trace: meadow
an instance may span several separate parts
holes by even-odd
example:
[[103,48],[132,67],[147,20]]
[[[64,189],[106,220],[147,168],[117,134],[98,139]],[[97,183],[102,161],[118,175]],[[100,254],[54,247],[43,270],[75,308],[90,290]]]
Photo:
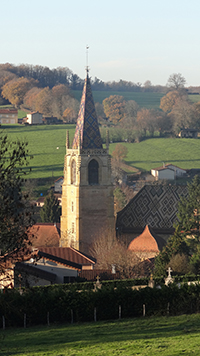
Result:
[[[12,140],[26,140],[28,143],[28,147],[30,154],[34,157],[30,162],[31,171],[28,175],[28,178],[35,178],[33,179],[43,178],[44,184],[46,180],[52,179],[52,182],[59,177],[63,175],[64,159],[66,151],[65,142],[66,144],[66,131],[69,130],[70,142],[72,143],[75,130],[75,125],[50,125],[32,126],[10,125],[2,125],[3,132],[7,133],[11,141]],[[131,143],[123,142],[122,144],[127,147],[128,153],[125,162],[128,166],[133,167],[141,171],[149,171],[153,168],[161,166],[165,163],[172,163],[184,169],[200,168],[200,158],[199,154],[200,150],[200,139],[163,138],[156,137],[158,138],[150,138],[138,143]],[[110,146],[110,155],[115,147],[116,143],[112,143]]]
[[196,356],[200,354],[200,315],[197,314],[172,317],[156,317],[146,318],[124,319],[115,321],[61,325],[55,325],[35,327],[25,329],[15,328],[0,330],[0,355],[5,356],[67,356],[74,356],[79,355],[83,356],[118,355],[124,356],[133,355],[158,355],[167,356],[192,355]]
[[[93,91],[93,94],[94,102],[97,102],[102,103],[103,100],[111,95],[118,95],[122,96],[127,100],[133,100],[137,102],[140,107],[144,107],[148,109],[155,108],[153,109],[158,109],[160,105],[160,100],[163,96],[165,94],[160,93],[146,92],[142,93],[136,92],[113,91]],[[82,93],[82,91],[76,90],[77,91],[73,90],[72,93],[77,100],[80,101]]]

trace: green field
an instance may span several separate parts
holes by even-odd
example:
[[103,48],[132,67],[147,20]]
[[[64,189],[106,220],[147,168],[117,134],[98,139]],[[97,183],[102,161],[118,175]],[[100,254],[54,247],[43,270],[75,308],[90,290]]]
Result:
[[[138,169],[142,171],[149,171],[153,168],[159,167],[163,165],[163,163],[171,163],[185,169],[200,168],[200,139],[192,139],[170,138],[151,138],[153,139],[148,139],[139,143],[124,143],[122,144],[128,148],[128,154],[125,162],[129,165]],[[110,147],[110,154],[116,145],[113,143]]]
[[200,315],[196,314],[173,317],[168,317],[132,319],[126,319],[119,321],[100,322],[59,326],[41,327],[26,329],[8,329],[0,331],[1,344],[0,345],[0,355],[5,356],[67,356],[75,356],[79,355],[84,356],[119,355],[123,356],[142,355],[147,355],[152,356],[156,355],[169,356],[189,355],[200,356]]
[[[31,178],[56,178],[63,175],[64,158],[66,150],[65,146],[66,138],[66,131],[69,130],[70,136],[70,141],[72,142],[75,129],[75,125],[52,125],[32,126],[10,125],[9,126],[1,125],[4,132],[8,133],[10,139],[14,140],[17,138],[28,141],[28,146],[30,153],[34,158],[30,163],[32,170],[29,176]],[[158,167],[164,163],[172,163],[184,169],[200,168],[200,139],[161,138],[154,138],[145,140],[139,143],[121,143],[128,148],[128,154],[125,161],[129,165],[143,171],[150,171],[150,169]],[[116,144],[110,144],[110,154],[114,149]]]
[[[118,95],[122,96],[127,100],[135,100],[138,104],[140,107],[144,107],[149,109],[152,108],[159,108],[160,104],[160,100],[163,96],[165,94],[159,93],[153,93],[149,92],[145,93],[130,92],[108,91],[93,91],[93,94],[94,102],[97,102],[102,103],[103,100],[111,95]],[[73,94],[76,99],[80,101],[82,93],[82,91],[81,91],[75,90],[77,91],[72,91]]]

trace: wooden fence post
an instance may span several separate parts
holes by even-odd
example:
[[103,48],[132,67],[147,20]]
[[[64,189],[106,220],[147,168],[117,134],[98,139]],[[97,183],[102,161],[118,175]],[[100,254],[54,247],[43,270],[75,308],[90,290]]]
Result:
[[119,319],[121,319],[121,305],[119,305]]
[[145,304],[143,304],[143,317],[145,317],[146,310],[145,309]]
[[170,305],[170,303],[168,301],[167,308],[167,315],[169,315]]

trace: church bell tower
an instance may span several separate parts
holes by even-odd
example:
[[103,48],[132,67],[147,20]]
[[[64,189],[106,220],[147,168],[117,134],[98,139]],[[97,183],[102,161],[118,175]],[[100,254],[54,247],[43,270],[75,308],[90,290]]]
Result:
[[92,244],[98,234],[104,231],[108,228],[114,228],[114,214],[113,187],[111,181],[111,158],[109,154],[109,141],[107,136],[106,148],[103,147],[96,114],[91,88],[88,70],[87,71],[82,96],[72,148],[69,148],[69,137],[67,132],[66,147],[66,152],[64,164],[64,180],[62,188],[62,205],[61,228],[61,240],[60,245],[63,247],[71,246],[82,252],[89,253]]

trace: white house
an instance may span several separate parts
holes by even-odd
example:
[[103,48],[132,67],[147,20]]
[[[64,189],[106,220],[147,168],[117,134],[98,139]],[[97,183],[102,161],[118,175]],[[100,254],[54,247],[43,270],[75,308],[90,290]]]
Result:
[[73,282],[82,270],[93,270],[96,261],[82,253],[70,247],[66,248],[56,247],[43,247],[36,250],[32,257],[29,261],[16,263],[14,270],[14,274],[15,278],[14,285],[15,287],[24,286],[30,286],[56,284],[61,284],[66,283]]
[[168,180],[174,180],[175,178],[175,171],[171,168],[164,166],[160,167],[159,167],[151,170],[151,173],[155,178],[157,180],[163,179]]
[[64,179],[63,177],[59,177],[54,183],[54,192],[58,193],[62,193],[62,186]]
[[25,121],[29,124],[34,125],[43,124],[43,115],[41,113],[37,112],[33,112],[29,114],[27,114],[27,121]]
[[185,175],[186,174],[186,170],[183,169],[172,164],[166,164],[165,167],[169,168],[174,170],[175,174],[175,178],[177,177],[181,177]]

